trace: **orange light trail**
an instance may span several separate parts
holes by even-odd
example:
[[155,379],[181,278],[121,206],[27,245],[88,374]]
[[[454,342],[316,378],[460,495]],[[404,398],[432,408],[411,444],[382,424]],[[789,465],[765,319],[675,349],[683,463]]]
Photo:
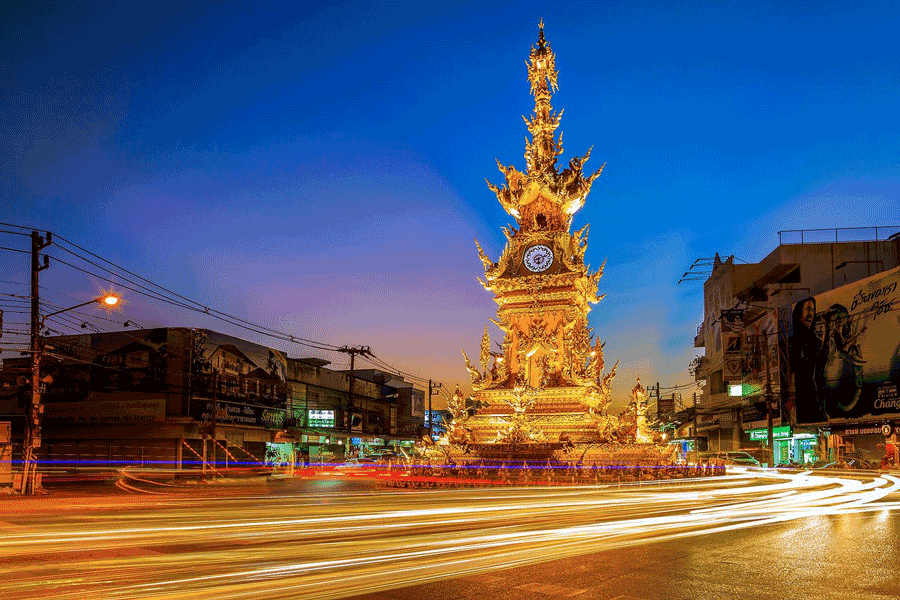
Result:
[[900,479],[887,475],[851,478],[749,471],[716,478],[623,485],[465,489],[315,493],[217,498],[170,495],[83,500],[45,499],[26,505],[21,498],[0,502],[0,594],[4,598],[218,599],[241,598],[337,598],[464,576],[632,545],[755,527],[818,516],[900,510]]

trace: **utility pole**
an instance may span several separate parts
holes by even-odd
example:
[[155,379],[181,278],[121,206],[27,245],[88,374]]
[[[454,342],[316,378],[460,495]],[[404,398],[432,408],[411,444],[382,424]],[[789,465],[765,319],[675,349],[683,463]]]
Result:
[[36,231],[31,232],[31,316],[30,349],[32,356],[32,396],[27,418],[21,491],[22,495],[30,495],[35,493],[36,466],[35,451],[41,445],[41,419],[43,411],[41,396],[40,366],[42,351],[40,306],[39,297],[39,273],[49,267],[49,257],[45,256],[42,265],[40,259],[40,251],[52,244],[52,234],[48,231],[45,239]]
[[697,393],[695,392],[693,393],[694,421],[694,437],[695,451],[699,451],[699,437],[697,429],[698,425],[698,416],[697,397]]
[[213,406],[210,432],[212,451],[212,466],[214,470],[217,469],[217,435],[216,430],[218,406],[218,390],[214,388],[213,395]]
[[657,409],[657,421],[661,421],[661,409],[660,405],[661,401],[660,389],[660,383],[656,381],[656,387]]
[[436,383],[429,380],[428,412],[429,418],[429,437],[433,440],[433,421],[434,417],[432,409],[432,396],[436,391],[442,387],[442,383],[438,382]]
[[767,438],[769,449],[769,468],[775,467],[774,448],[773,419],[773,396],[770,378],[769,367],[769,343],[768,332],[764,338],[764,345],[763,349],[764,357],[764,364],[766,380],[765,389],[765,398],[767,410]]
[[346,431],[348,435],[348,446],[352,431],[352,413],[354,404],[353,399],[353,390],[355,379],[355,356],[358,354],[362,356],[370,356],[374,357],[369,346],[363,346],[351,347],[344,345],[336,351],[350,355],[350,366],[348,396],[348,405],[346,419]]

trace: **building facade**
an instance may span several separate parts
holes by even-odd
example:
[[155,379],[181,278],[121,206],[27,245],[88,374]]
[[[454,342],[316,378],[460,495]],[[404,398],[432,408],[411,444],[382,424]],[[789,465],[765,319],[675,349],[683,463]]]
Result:
[[[821,411],[820,400],[808,401],[809,389],[815,380],[824,382],[825,365],[814,365],[818,355],[830,351],[824,341],[826,320],[837,328],[837,317],[827,310],[807,315],[811,331],[814,320],[821,321],[823,339],[816,346],[815,335],[796,325],[803,320],[798,316],[809,299],[821,298],[812,305],[841,305],[834,298],[839,297],[852,306],[854,300],[843,298],[848,294],[865,296],[869,279],[877,289],[891,284],[879,278],[897,269],[899,241],[897,236],[884,240],[810,242],[803,232],[792,232],[800,235],[800,243],[783,242],[759,263],[738,264],[732,256],[722,262],[717,255],[709,278],[704,282],[704,318],[695,337],[695,347],[704,348],[705,354],[694,366],[696,378],[704,383],[696,418],[696,433],[706,438],[709,450],[757,449],[768,442],[768,398],[772,412],[775,464],[827,462],[844,455],[849,446],[831,435],[842,427],[870,429],[893,421],[900,413]],[[864,321],[875,316],[873,311],[855,313],[853,331],[846,329],[848,338],[866,328]],[[864,336],[886,346],[892,341],[877,333],[884,327],[868,327]],[[882,384],[892,379],[891,367],[876,376]],[[837,240],[847,235],[847,230],[830,230]],[[832,343],[832,356],[839,354]],[[879,296],[879,302],[891,301]]]
[[[65,464],[172,466],[183,468],[343,460],[347,454],[358,453],[363,439],[385,446],[414,441],[391,423],[408,417],[393,388],[356,378],[351,403],[348,374],[325,368],[329,361],[288,357],[278,350],[205,329],[161,328],[154,329],[44,338],[44,354],[41,363],[43,418],[39,459]],[[30,399],[31,358],[7,358],[0,373],[0,413],[12,416],[13,438],[24,439],[24,408]]]

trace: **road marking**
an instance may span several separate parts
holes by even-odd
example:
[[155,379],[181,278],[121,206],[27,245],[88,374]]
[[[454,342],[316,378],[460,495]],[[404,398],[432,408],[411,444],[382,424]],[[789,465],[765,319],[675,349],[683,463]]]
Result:
[[535,583],[528,583],[516,587],[516,589],[541,593],[552,596],[571,597],[585,593],[587,589],[577,589],[549,584]]

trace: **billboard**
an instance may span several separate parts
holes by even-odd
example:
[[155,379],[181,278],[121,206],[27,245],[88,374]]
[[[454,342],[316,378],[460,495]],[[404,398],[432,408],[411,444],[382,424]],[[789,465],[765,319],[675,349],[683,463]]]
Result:
[[793,306],[789,341],[791,370],[795,386],[797,423],[817,423],[833,419],[890,416],[900,415],[900,319],[898,319],[900,268],[896,268],[800,301]]
[[202,422],[236,426],[243,425],[279,429],[283,427],[286,411],[282,408],[262,406],[257,404],[250,404],[227,400],[195,399],[191,406],[191,416]]
[[194,375],[202,375],[216,373],[226,378],[259,378],[274,382],[282,382],[286,380],[287,361],[285,355],[280,351],[210,330],[202,329],[192,330],[193,338],[192,358]]
[[286,356],[280,351],[209,330],[196,329],[188,332],[191,337],[189,353],[191,360],[191,373],[190,388],[193,396],[210,397],[217,396],[233,402],[285,406],[287,393],[285,384],[287,365]]
[[164,399],[172,384],[179,383],[181,378],[171,373],[170,364],[176,361],[179,349],[166,328],[47,338],[45,346],[45,358],[40,369],[45,378],[44,402],[91,403],[112,398],[125,400],[129,395],[136,399],[142,399],[149,395]]

